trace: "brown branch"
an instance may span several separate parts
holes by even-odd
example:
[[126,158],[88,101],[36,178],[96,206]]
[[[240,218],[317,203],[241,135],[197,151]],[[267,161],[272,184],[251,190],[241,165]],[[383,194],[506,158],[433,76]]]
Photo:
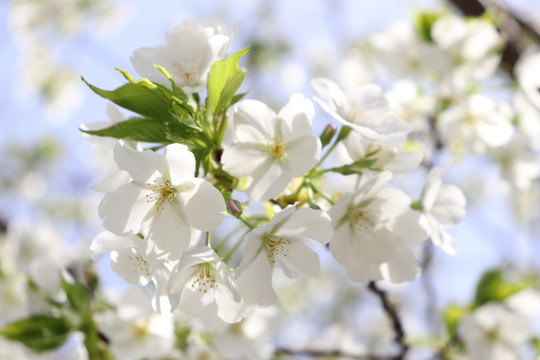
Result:
[[293,350],[284,348],[280,348],[275,350],[274,354],[277,356],[281,355],[300,356],[304,357],[317,358],[321,357],[325,358],[330,357],[345,358],[363,360],[396,360],[396,357],[390,356],[380,356],[368,354],[366,355],[356,355],[347,353],[337,350],[330,350],[326,351],[316,350],[310,350],[306,349],[302,350]]
[[384,290],[379,289],[377,285],[374,281],[370,281],[368,284],[368,289],[378,296],[383,306],[383,308],[390,320],[392,324],[393,329],[395,336],[394,341],[400,346],[401,350],[399,354],[391,359],[398,360],[403,360],[409,348],[405,341],[405,332],[398,314],[394,306],[390,303]]
[[504,21],[499,25],[499,30],[503,35],[506,40],[505,47],[503,51],[502,58],[501,67],[513,77],[514,75],[514,69],[522,51],[524,50],[523,37],[525,33],[532,37],[536,42],[540,42],[540,33],[531,26],[512,11],[504,8],[496,4],[491,0],[448,0],[453,4],[466,16],[479,16],[485,13],[486,9],[492,10],[499,14],[504,15]]

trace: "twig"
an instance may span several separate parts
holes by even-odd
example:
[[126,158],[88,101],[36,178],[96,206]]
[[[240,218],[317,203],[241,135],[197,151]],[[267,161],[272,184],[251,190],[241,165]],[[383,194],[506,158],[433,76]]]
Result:
[[343,358],[365,360],[395,360],[397,357],[389,356],[380,356],[368,354],[364,355],[356,355],[347,353],[337,350],[330,350],[326,351],[305,349],[303,350],[294,350],[283,348],[277,348],[274,353],[276,356],[283,355],[298,356],[314,358],[320,358],[318,357],[326,358],[330,357]]
[[401,350],[399,354],[391,359],[398,360],[403,360],[409,348],[405,341],[405,333],[400,319],[396,309],[388,300],[386,292],[383,290],[379,289],[374,281],[370,281],[368,284],[368,289],[378,296],[381,301],[384,310],[391,321],[395,336],[394,341],[400,346]]

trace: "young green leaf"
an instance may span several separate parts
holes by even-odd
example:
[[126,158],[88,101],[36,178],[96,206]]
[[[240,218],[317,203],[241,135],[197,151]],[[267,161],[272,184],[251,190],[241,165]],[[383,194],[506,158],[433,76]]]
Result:
[[10,323],[0,330],[0,334],[10,340],[19,342],[32,349],[37,352],[41,352],[54,349],[60,347],[66,340],[70,334],[73,328],[72,324],[65,318],[45,315],[36,315]]
[[502,271],[498,269],[485,272],[477,286],[475,298],[473,305],[474,309],[490,301],[501,302],[505,300],[510,296],[531,286],[531,284],[525,281],[515,282],[509,282],[504,279]]
[[212,65],[209,75],[208,86],[208,99],[211,110],[213,114],[217,115],[224,111],[229,103],[233,98],[245,78],[246,72],[245,68],[239,68],[238,61],[243,56],[249,51],[249,47],[235,53],[225,60],[219,60]]
[[107,99],[124,108],[146,117],[164,122],[171,121],[178,121],[171,114],[171,102],[170,97],[173,95],[166,96],[167,89],[158,86],[145,79],[134,81],[128,73],[121,72],[130,82],[112,91],[104,90],[98,88],[90,84],[83,78],[81,78],[95,93]]
[[167,136],[167,125],[164,123],[156,120],[144,118],[130,118],[128,120],[118,123],[106,128],[98,130],[87,130],[81,129],[82,132],[93,135],[111,137],[121,139],[155,143],[170,143],[170,142]]

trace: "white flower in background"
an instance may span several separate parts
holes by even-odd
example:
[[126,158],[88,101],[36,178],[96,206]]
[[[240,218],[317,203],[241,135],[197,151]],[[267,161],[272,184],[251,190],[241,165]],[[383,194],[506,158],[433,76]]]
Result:
[[334,234],[330,244],[330,250],[335,259],[344,266],[350,279],[357,282],[368,280],[379,280],[384,279],[393,282],[413,281],[419,274],[421,269],[410,248],[427,239],[427,233],[421,225],[423,221],[419,213],[410,209],[410,198],[404,193],[397,189],[382,189],[392,178],[391,172],[384,172],[378,176],[366,182],[354,193],[346,192],[342,194],[334,206],[329,212],[334,228]]
[[131,58],[131,62],[135,70],[142,76],[156,83],[170,87],[169,80],[153,65],[160,65],[168,71],[175,83],[185,91],[189,93],[201,91],[206,86],[208,74],[211,66],[214,62],[226,56],[233,35],[221,20],[209,20],[207,21],[191,21],[185,22],[168,31],[165,36],[166,41],[165,45],[141,48],[135,51]]
[[448,57],[439,48],[433,44],[425,41],[420,37],[410,21],[405,21],[396,23],[382,32],[370,35],[368,39],[370,45],[375,49],[377,59],[385,65],[384,70],[389,72],[395,76],[400,78],[421,77],[426,77],[432,71],[442,71],[450,66]]
[[280,112],[276,114],[264,103],[254,100],[244,100],[234,105],[232,119],[234,123],[236,140],[224,150],[222,158],[223,169],[235,177],[248,177],[246,193],[254,200],[266,200],[276,196],[282,191],[293,178],[301,176],[315,165],[319,159],[321,147],[319,139],[311,135],[311,120],[315,114],[312,102],[299,94],[294,94]]
[[494,100],[482,94],[473,94],[461,102],[450,107],[441,113],[438,119],[438,123],[440,131],[450,143],[450,146],[457,150],[469,150],[476,154],[484,154],[487,148],[501,147],[507,144],[512,138],[514,131],[512,123],[513,114],[511,108],[506,102]]
[[445,231],[461,221],[465,215],[466,211],[466,199],[463,193],[457,186],[448,184],[443,184],[442,179],[449,167],[450,163],[443,168],[433,168],[428,175],[426,183],[423,189],[419,203],[425,221],[426,229],[431,240],[434,244],[440,247],[449,254],[454,255],[456,252],[456,247],[452,236]]
[[211,248],[205,247],[198,247],[184,252],[170,277],[169,288],[169,297],[172,309],[177,309],[181,312],[198,318],[203,322],[209,331],[215,331],[224,328],[224,323],[234,323],[240,321],[240,299],[229,275],[227,266]]
[[363,136],[371,140],[380,140],[402,135],[410,132],[411,128],[407,123],[388,113],[388,101],[384,96],[380,87],[376,85],[370,84],[359,86],[355,88],[346,94],[341,90],[337,84],[326,78],[316,78],[310,82],[320,98],[315,98],[318,103],[333,117],[345,125],[350,127]]
[[508,181],[513,188],[519,191],[525,191],[531,187],[533,181],[540,176],[540,165],[538,156],[529,146],[527,139],[521,135],[517,135],[503,148],[494,150],[492,154],[493,158],[501,164],[501,175],[504,180]]
[[330,217],[321,211],[308,208],[301,208],[295,211],[295,205],[289,205],[278,213],[264,226],[255,229],[245,236],[244,241],[245,245],[242,261],[236,271],[236,286],[246,304],[257,304],[261,306],[268,306],[273,304],[278,300],[272,285],[272,276],[274,267],[282,268],[286,276],[290,278],[296,278],[305,273],[316,277],[320,271],[320,262],[318,254],[305,243],[308,238],[324,244],[329,242],[333,232]]
[[429,116],[435,112],[435,108],[436,102],[434,97],[422,92],[418,84],[410,80],[397,80],[393,85],[391,89],[386,92],[390,107],[390,112],[396,115],[397,117],[406,121],[410,124],[415,132],[420,131],[426,132],[429,128]]
[[458,336],[462,339],[465,344],[468,351],[477,359],[504,360],[516,360],[523,359],[520,353],[520,347],[533,336],[530,320],[523,316],[508,311],[502,304],[488,303],[475,310],[472,314],[466,315],[460,322],[457,329]]
[[399,179],[414,169],[418,167],[423,158],[422,153],[417,151],[406,152],[402,150],[405,144],[407,137],[407,133],[381,140],[370,140],[355,132],[351,132],[343,141],[343,143],[351,160],[345,159],[347,163],[362,161],[373,162],[368,168],[362,170],[362,174],[368,176],[375,176],[379,174],[381,169],[391,171],[394,179]]
[[92,254],[92,260],[97,261],[104,252],[111,251],[110,261],[112,270],[116,272],[120,277],[130,284],[138,286],[143,286],[149,283],[152,279],[154,271],[154,267],[161,265],[161,262],[154,262],[150,259],[145,257],[143,253],[138,250],[139,247],[145,248],[145,241],[136,235],[131,235],[124,237],[118,236],[108,231],[104,231],[97,236],[93,241],[90,247]]
[[[89,135],[82,133],[94,149],[97,162],[102,169],[104,169],[102,176],[98,180],[92,189],[98,192],[105,193],[115,190],[120,186],[130,181],[131,177],[127,172],[120,170],[114,160],[113,149],[118,140],[114,138]],[[107,104],[106,112],[110,122],[99,122],[81,125],[81,129],[86,130],[97,130],[106,128],[123,121],[127,120],[125,116],[121,113],[117,107],[111,104]],[[140,146],[137,142],[128,140],[123,140],[125,144],[136,150],[141,150]]]
[[130,288],[116,305],[116,311],[103,314],[97,318],[100,328],[108,339],[111,352],[119,359],[134,360],[150,358],[154,359],[166,355],[173,350],[175,342],[174,327],[172,315],[160,315],[153,310],[142,288]]
[[540,149],[540,70],[540,49],[534,49],[531,51],[527,52],[521,56],[515,67],[515,73],[520,89],[515,93],[514,100],[514,105],[518,114],[518,126],[524,136],[526,136],[532,147],[536,150]]
[[451,67],[442,73],[441,92],[449,96],[453,96],[461,94],[476,81],[480,80],[492,75],[496,70],[500,60],[500,50],[504,41],[494,25],[490,22],[481,18],[468,19],[450,14],[438,18],[434,23],[431,30],[431,35],[434,42],[451,60]]
[[526,139],[532,149],[536,150],[540,150],[540,108],[537,108],[532,102],[528,100],[525,94],[518,90],[514,95],[513,104],[517,114],[517,119],[518,121],[517,126],[519,131]]
[[119,168],[128,172],[133,180],[114,191],[106,194],[99,206],[99,214],[106,229],[120,236],[142,233],[146,241],[146,248],[142,251],[147,257],[177,259],[188,246],[193,228],[203,231],[208,231],[217,227],[222,222],[225,203],[221,193],[207,181],[194,177],[195,167],[195,158],[185,145],[176,144],[168,145],[163,154],[150,151],[136,151],[119,142],[114,148],[114,156]]

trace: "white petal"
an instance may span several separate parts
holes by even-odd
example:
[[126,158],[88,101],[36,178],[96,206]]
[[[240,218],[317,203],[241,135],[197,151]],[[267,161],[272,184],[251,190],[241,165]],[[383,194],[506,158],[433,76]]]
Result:
[[180,144],[172,144],[167,146],[164,153],[169,169],[169,178],[173,186],[179,184],[186,178],[193,178],[195,171],[195,156],[188,150],[187,146]]
[[454,185],[444,184],[441,188],[431,212],[432,214],[443,227],[447,228],[452,226],[462,220],[466,212],[466,199],[460,188]]
[[291,179],[290,177],[284,176],[282,168],[272,159],[269,159],[259,167],[256,171],[253,178],[249,179],[246,191],[249,197],[255,200],[267,200],[278,195],[282,191],[283,191]]
[[348,105],[348,101],[346,96],[336,83],[328,79],[324,78],[316,78],[311,80],[311,85],[315,90],[322,101],[318,101],[320,105],[324,104],[330,110],[336,113],[342,112],[346,109]]
[[283,253],[277,254],[276,264],[283,269],[286,276],[290,278],[298,278],[301,274],[306,273],[315,277],[320,273],[320,262],[318,254],[314,251],[302,241],[291,241],[291,243],[285,246],[285,252]]
[[164,158],[161,154],[149,150],[143,151],[137,151],[132,149],[124,143],[120,142],[114,146],[114,158],[120,169],[128,172],[135,181],[143,184],[156,175],[156,173],[163,173],[166,168]]
[[118,236],[108,231],[103,231],[95,237],[90,246],[91,256],[92,260],[96,261],[105,253],[109,251],[115,250],[128,249],[134,247],[134,243],[131,236],[125,237]]
[[418,277],[421,271],[421,267],[419,263],[408,248],[403,248],[398,252],[396,253],[393,259],[382,267],[385,279],[395,283],[399,283],[408,281],[412,281]]
[[144,286],[150,282],[153,270],[137,251],[133,249],[128,249],[111,252],[111,269],[115,272],[127,282],[130,284],[137,286]]
[[420,212],[412,210],[409,210],[395,220],[394,230],[403,245],[412,246],[419,244],[428,238],[428,234],[426,230],[427,226],[425,217]]
[[190,225],[195,228],[202,231],[209,231],[219,226],[223,220],[225,208],[225,201],[221,193],[212,185],[207,181],[200,179],[194,179],[190,182],[194,184],[193,190],[188,194],[182,194],[184,201],[185,211],[187,215]]
[[318,138],[311,136],[304,136],[306,137],[298,138],[292,142],[286,144],[286,160],[288,173],[292,177],[297,177],[301,176],[312,168],[316,164],[320,157],[321,145],[320,141]]
[[135,234],[140,232],[143,221],[153,206],[153,203],[147,201],[145,196],[151,192],[142,189],[132,183],[128,183],[114,191],[105,195],[99,206],[98,212],[100,217],[103,221],[103,226],[108,230],[118,235],[122,235]]
[[300,208],[284,221],[280,225],[275,235],[284,238],[310,238],[324,244],[328,243],[332,237],[333,233],[332,225],[329,216],[324,213],[320,210],[315,210],[308,208]]
[[263,250],[258,252],[253,260],[248,265],[243,267],[243,269],[236,279],[236,286],[241,295],[243,300],[248,304],[257,304],[260,306],[269,306],[275,304],[278,299],[273,289],[272,282],[272,267],[267,257],[267,253]]
[[159,84],[170,87],[170,82],[160,71],[155,68],[154,64],[162,66],[167,69],[171,69],[172,67],[168,58],[165,46],[158,46],[154,47],[145,47],[135,50],[130,60],[133,67],[139,75]]
[[264,145],[257,143],[248,142],[244,143],[234,143],[230,146],[225,148],[221,160],[223,165],[223,169],[230,174],[236,177],[245,177],[252,176],[254,170],[261,166],[264,162],[268,160],[268,154]]
[[274,126],[277,121],[277,115],[265,104],[259,101],[253,100],[242,100],[234,106],[233,119],[236,138],[241,142],[251,142],[264,143],[267,138],[274,138],[275,132]]
[[306,136],[311,136],[311,121],[315,113],[313,103],[300,94],[293,94],[288,102],[279,113],[278,117],[283,121],[281,122],[282,128],[281,128],[285,143],[296,138]]
[[[151,218],[148,225],[147,236],[147,241],[155,243],[156,247],[164,254],[170,254],[169,257],[171,260],[179,258],[183,251],[187,249],[190,239],[190,229],[187,216],[181,205],[176,200],[166,204],[162,209],[157,210]],[[160,256],[159,252],[157,255]]]

